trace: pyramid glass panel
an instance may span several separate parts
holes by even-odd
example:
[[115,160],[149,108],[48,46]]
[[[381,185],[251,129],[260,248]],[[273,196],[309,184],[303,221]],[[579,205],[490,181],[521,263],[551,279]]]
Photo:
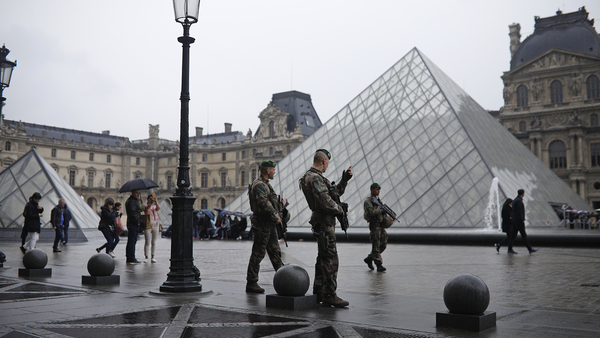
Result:
[[[518,189],[526,189],[525,199],[527,226],[544,226],[548,220],[555,225],[560,222],[549,201],[570,205],[574,209],[592,211],[590,207],[558,177],[420,51],[414,48],[352,100],[303,143],[277,164],[277,172],[285,177],[277,177],[271,182],[276,191],[285,191],[291,204],[290,229],[309,229],[310,211],[298,186],[298,179],[311,167],[313,155],[318,148],[330,149],[332,157],[325,175],[331,181],[339,181],[343,170],[352,165],[354,175],[341,199],[349,204],[350,233],[354,227],[369,227],[363,218],[363,201],[369,194],[369,186],[373,181],[382,184],[381,199],[398,213],[398,221],[392,229],[402,227],[467,228],[496,228],[500,225],[486,223],[485,216],[493,179],[497,177],[499,184],[499,198],[515,197]],[[251,212],[245,192],[231,203],[228,209],[246,213]]]
[[22,213],[25,205],[33,193],[38,192],[43,196],[39,203],[44,209],[42,220],[42,228],[50,228],[50,212],[58,202],[58,198],[64,198],[68,207],[72,211],[73,217],[70,225],[72,229],[96,229],[99,219],[97,215],[48,163],[38,154],[36,150],[32,149],[7,168],[0,173],[0,228],[11,228],[22,227],[23,221]]

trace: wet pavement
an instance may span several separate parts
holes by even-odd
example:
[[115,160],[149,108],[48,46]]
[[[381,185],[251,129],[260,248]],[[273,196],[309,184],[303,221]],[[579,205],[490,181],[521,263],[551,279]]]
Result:
[[[0,248],[7,256],[5,267],[0,269],[0,337],[341,337],[600,337],[600,248],[541,246],[539,252],[529,255],[523,246],[514,247],[518,255],[507,255],[504,247],[499,254],[490,245],[434,245],[390,244],[383,255],[386,272],[380,273],[369,270],[362,260],[370,252],[370,244],[338,241],[340,264],[338,279],[338,295],[351,303],[346,309],[319,308],[296,311],[266,307],[266,295],[275,293],[272,283],[274,271],[266,257],[261,266],[259,285],[267,290],[261,295],[245,294],[245,276],[252,243],[248,241],[222,240],[194,241],[194,262],[200,269],[203,289],[201,293],[165,294],[158,291],[169,269],[170,239],[159,238],[156,256],[158,263],[126,265],[124,256],[126,237],[116,249],[116,275],[120,275],[120,285],[82,285],[80,276],[87,275],[87,261],[104,241],[96,240],[85,243],[74,243],[61,247],[63,252],[53,253],[49,242],[38,242],[38,247],[48,254],[52,278],[19,278],[17,269],[23,267],[18,242],[0,242]],[[446,281],[461,273],[471,273],[484,280],[490,291],[490,304],[487,310],[496,312],[498,326],[478,333],[446,328],[436,328],[435,313],[447,311],[442,296]],[[282,244],[283,261],[304,266],[313,281],[316,242],[291,240],[287,248]],[[142,260],[144,240],[141,236],[137,246],[138,259]]]

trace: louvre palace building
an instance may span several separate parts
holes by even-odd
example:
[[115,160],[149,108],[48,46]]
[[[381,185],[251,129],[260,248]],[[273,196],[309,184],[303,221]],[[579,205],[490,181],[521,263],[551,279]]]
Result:
[[520,25],[516,23],[509,26],[511,60],[510,69],[502,75],[504,86],[504,105],[499,112],[498,119],[503,125],[578,194],[595,209],[600,208],[600,37],[594,27],[594,20],[588,19],[589,14],[583,6],[578,11],[570,13],[557,12],[555,16],[545,18],[535,17],[535,32],[521,42]]
[[[159,125],[149,125],[149,135],[147,139],[131,141],[127,137],[111,135],[110,131],[94,132],[66,129],[55,126],[48,126],[7,119],[0,116],[0,162],[3,168],[7,168],[33,147],[95,212],[107,197],[111,197],[122,204],[129,195],[117,193],[123,183],[134,178],[144,177],[153,179],[161,187],[153,190],[159,200],[172,196],[176,186],[179,146],[178,141],[159,138]],[[312,104],[310,95],[295,91],[273,94],[271,101],[259,115],[260,125],[254,134],[250,129],[247,133],[232,130],[232,124],[224,123],[224,133],[204,134],[202,127],[196,127],[195,136],[189,137],[190,175],[193,195],[197,198],[194,207],[206,209],[223,208],[247,188],[248,184],[258,176],[258,164],[264,160],[279,161],[318,129],[322,124]]]

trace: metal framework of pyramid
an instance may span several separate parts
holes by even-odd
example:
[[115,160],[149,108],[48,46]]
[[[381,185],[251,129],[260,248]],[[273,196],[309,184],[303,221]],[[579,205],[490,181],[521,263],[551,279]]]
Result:
[[70,223],[69,237],[77,238],[77,230],[90,229],[97,229],[99,217],[67,183],[42,157],[34,148],[0,173],[0,228],[22,228],[24,219],[22,215],[25,205],[33,193],[38,192],[43,196],[39,203],[44,209],[42,220],[42,228],[51,228],[50,219],[51,210],[57,205],[59,198],[63,198],[71,211],[73,217]]
[[[370,194],[370,184],[375,181],[382,186],[380,198],[397,213],[400,227],[479,228],[497,226],[499,205],[506,197],[515,198],[520,187],[526,191],[525,199],[527,226],[558,225],[559,219],[551,204],[567,204],[576,209],[591,210],[590,206],[421,52],[414,48],[335,115],[310,137],[277,164],[277,173],[272,183],[275,190],[291,202],[289,227],[309,228],[310,211],[298,184],[299,178],[310,168],[316,149],[325,148],[331,152],[332,157],[325,176],[334,181],[339,181],[343,170],[351,165],[355,176],[349,183],[341,200],[349,204],[349,220],[352,227],[368,227],[363,218],[363,202]],[[250,213],[247,193],[243,193],[229,205],[227,209]]]

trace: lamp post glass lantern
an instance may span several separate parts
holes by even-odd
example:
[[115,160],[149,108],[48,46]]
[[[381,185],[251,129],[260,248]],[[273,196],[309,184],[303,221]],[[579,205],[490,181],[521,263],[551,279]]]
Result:
[[13,69],[16,67],[16,61],[14,62],[7,60],[6,57],[10,52],[10,50],[6,48],[4,44],[0,50],[0,115],[3,106],[6,99],[3,96],[3,89],[9,87]]
[[182,24],[184,33],[178,40],[182,45],[182,62],[181,107],[180,142],[177,186],[174,195],[171,199],[173,206],[171,236],[171,248],[170,271],[167,275],[167,279],[160,287],[161,292],[194,292],[203,291],[200,282],[200,270],[193,265],[193,248],[192,235],[193,205],[196,198],[192,196],[190,186],[189,169],[189,102],[190,98],[189,91],[189,55],[190,45],[196,40],[188,35],[190,26],[198,20],[200,0],[173,0],[176,21]]

